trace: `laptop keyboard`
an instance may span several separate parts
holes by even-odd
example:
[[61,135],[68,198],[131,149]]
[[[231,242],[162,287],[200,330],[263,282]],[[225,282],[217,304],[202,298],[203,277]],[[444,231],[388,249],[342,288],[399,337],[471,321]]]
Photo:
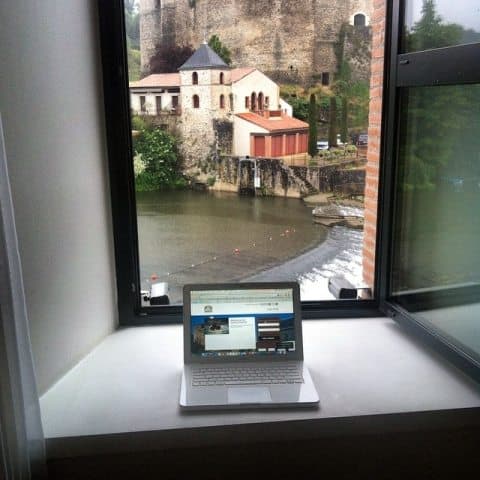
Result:
[[192,386],[213,386],[236,385],[275,384],[296,384],[304,383],[302,374],[296,366],[291,365],[288,366],[250,367],[243,366],[241,367],[231,367],[227,368],[219,367],[199,367],[192,370]]

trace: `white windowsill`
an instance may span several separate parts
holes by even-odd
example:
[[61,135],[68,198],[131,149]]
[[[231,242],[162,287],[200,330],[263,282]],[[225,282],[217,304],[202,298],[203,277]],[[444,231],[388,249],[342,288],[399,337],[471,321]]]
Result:
[[[388,318],[304,321],[304,355],[319,393],[322,408],[317,410],[309,409],[256,410],[185,413],[180,411],[178,405],[180,378],[183,364],[182,329],[179,325],[138,327],[119,330],[105,339],[101,344],[42,396],[40,403],[49,458],[183,446],[194,446],[227,441],[233,432],[237,441],[242,438],[269,439],[278,437],[288,427],[290,440],[321,434],[330,434],[358,427],[364,430],[375,423],[374,419],[390,414],[408,414],[412,412],[433,412],[480,407],[480,389],[477,385],[437,355],[405,334],[397,324]],[[408,424],[397,415],[390,417],[395,424]]]

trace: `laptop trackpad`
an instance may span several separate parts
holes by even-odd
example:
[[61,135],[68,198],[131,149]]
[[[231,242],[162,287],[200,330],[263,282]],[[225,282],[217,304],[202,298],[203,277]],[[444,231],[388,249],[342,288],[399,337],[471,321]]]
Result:
[[265,387],[229,387],[228,390],[228,404],[238,404],[261,403],[267,403],[272,402],[269,388]]

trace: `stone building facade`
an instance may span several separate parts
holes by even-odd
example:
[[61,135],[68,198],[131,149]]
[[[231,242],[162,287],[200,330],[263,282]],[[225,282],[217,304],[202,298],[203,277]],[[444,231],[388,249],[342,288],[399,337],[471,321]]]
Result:
[[[257,69],[252,67],[230,68],[205,42],[194,53],[179,69],[179,73],[152,74],[138,81],[130,82],[130,103],[133,114],[157,117],[155,122],[179,133],[184,173],[191,175],[203,173],[222,155],[267,157],[272,156],[279,158],[308,153],[308,124],[291,116],[292,107],[280,98],[279,86]],[[165,122],[166,115],[175,122],[173,126]]]
[[[226,65],[209,65],[203,66],[197,65],[193,67],[184,67],[180,68],[181,102],[182,113],[180,127],[182,138],[182,151],[187,169],[200,161],[213,155],[216,151],[218,142],[214,126],[220,122],[231,121],[229,111],[226,106],[231,91],[230,70]],[[224,103],[220,105],[221,96]]]
[[[369,77],[369,61],[364,59],[364,52],[359,56],[353,47],[356,42],[356,32],[361,37],[369,34],[373,0],[140,0],[141,65],[144,75],[149,73],[149,62],[158,44],[191,45],[196,48],[206,39],[215,34],[231,50],[233,66],[254,65],[275,81],[292,82],[331,81],[337,68],[338,41],[347,41],[348,45],[343,49],[355,66],[354,72],[362,78]],[[340,31],[345,24],[357,27],[341,39]],[[369,52],[369,41],[366,45]]]

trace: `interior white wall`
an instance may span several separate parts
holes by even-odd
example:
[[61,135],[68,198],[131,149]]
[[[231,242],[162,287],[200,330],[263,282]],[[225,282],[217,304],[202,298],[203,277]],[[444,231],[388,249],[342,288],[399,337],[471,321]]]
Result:
[[94,346],[115,328],[117,320],[112,231],[107,171],[96,3],[92,0],[1,0],[0,5],[0,107],[5,133],[6,151],[12,190],[25,286],[31,338],[39,391],[43,392]]

